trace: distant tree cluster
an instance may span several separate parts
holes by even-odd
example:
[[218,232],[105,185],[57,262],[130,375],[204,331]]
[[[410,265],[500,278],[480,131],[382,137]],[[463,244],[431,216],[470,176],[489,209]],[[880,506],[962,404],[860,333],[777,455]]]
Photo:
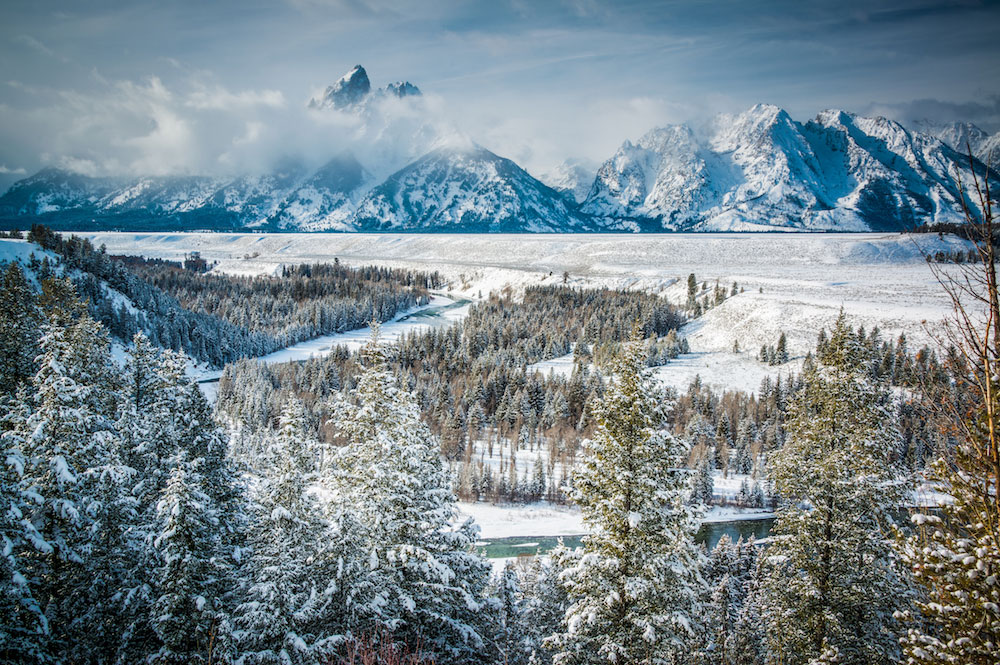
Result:
[[926,254],[926,259],[928,262],[961,264],[968,263],[975,263],[979,261],[978,251],[974,249],[968,250],[957,250],[950,252],[946,252],[942,250]]
[[785,333],[781,332],[775,346],[763,345],[762,346],[758,355],[758,360],[763,363],[773,366],[781,365],[788,362],[789,358],[787,350],[787,339]]
[[706,281],[699,284],[693,272],[687,277],[687,296],[685,304],[685,308],[691,316],[698,317],[708,310],[721,304],[729,297],[734,296],[741,292],[735,281],[727,292],[726,288],[717,281],[711,289]]

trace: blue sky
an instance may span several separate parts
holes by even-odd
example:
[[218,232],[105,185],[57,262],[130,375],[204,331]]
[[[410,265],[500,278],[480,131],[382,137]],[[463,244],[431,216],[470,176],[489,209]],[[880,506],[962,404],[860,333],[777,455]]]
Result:
[[413,81],[431,97],[442,115],[482,145],[540,171],[569,156],[603,160],[625,139],[634,139],[655,125],[703,119],[717,112],[738,112],[758,102],[777,103],[801,121],[831,107],[904,119],[970,120],[993,132],[1000,128],[1000,2],[751,2],[540,0],[455,1],[315,0],[216,2],[26,2],[6,0],[0,30],[0,185],[52,163],[94,173],[137,172],[189,173],[262,167],[298,146],[337,145],[337,125],[311,123],[301,111],[307,99],[356,64],[364,64],[375,86],[402,79]]

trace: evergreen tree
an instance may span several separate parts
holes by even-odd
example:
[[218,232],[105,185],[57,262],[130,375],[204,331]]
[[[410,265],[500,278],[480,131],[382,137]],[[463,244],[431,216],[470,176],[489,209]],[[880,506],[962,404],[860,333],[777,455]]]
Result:
[[789,357],[787,351],[787,342],[785,333],[781,331],[775,350],[775,364],[783,364],[789,361]]
[[86,646],[81,650],[84,658],[88,656],[95,662],[111,663],[123,661],[129,637],[128,622],[123,621],[130,603],[126,592],[139,584],[138,579],[148,580],[148,570],[135,570],[136,562],[145,560],[143,553],[151,544],[136,537],[136,526],[139,521],[138,503],[131,491],[135,483],[136,471],[123,462],[122,438],[115,431],[101,459],[85,473],[92,488],[89,531],[90,542],[84,563],[86,585],[80,594],[86,609],[87,620],[81,623],[77,640]]
[[682,466],[684,447],[666,431],[666,403],[646,369],[643,344],[635,337],[616,360],[614,380],[593,410],[597,425],[594,440],[588,443],[586,461],[574,476],[573,500],[580,506],[589,532],[584,541],[583,555],[562,574],[570,603],[562,632],[546,642],[556,653],[554,661],[561,664],[602,662],[623,663],[657,663],[682,662],[690,656],[700,636],[700,609],[705,589],[700,573],[703,557],[693,539],[699,523],[693,510],[686,505],[692,477]]
[[24,493],[21,483],[25,462],[16,433],[24,432],[23,425],[28,416],[27,396],[23,389],[15,407],[3,417],[4,434],[0,451],[3,455],[3,462],[0,466],[0,660],[14,665],[45,662],[48,623],[36,598],[30,574],[25,565],[24,556],[36,548],[43,553],[48,547],[28,517],[32,508],[33,497]]
[[[745,595],[743,603],[738,612],[733,627],[731,656],[735,665],[762,665],[767,655],[762,616],[764,602],[766,602],[764,586],[765,575],[764,556],[756,556],[749,564],[751,573],[745,585]],[[753,545],[749,547],[751,554]]]
[[149,655],[150,645],[160,643],[152,621],[155,617],[153,606],[157,599],[155,576],[150,572],[159,570],[163,563],[159,552],[153,545],[163,529],[163,518],[158,508],[177,465],[177,457],[182,451],[190,461],[193,456],[180,447],[177,423],[186,416],[180,397],[184,380],[184,359],[177,353],[156,349],[142,333],[135,335],[130,359],[124,370],[122,395],[116,425],[121,461],[132,471],[129,494],[134,501],[135,516],[129,525],[127,547],[121,549],[120,564],[122,605],[118,621],[122,628],[120,654],[123,661],[144,659]]
[[332,483],[341,505],[352,510],[367,530],[365,546],[369,556],[376,594],[368,609],[372,629],[389,631],[392,637],[413,644],[418,642],[435,653],[438,662],[472,662],[490,657],[493,627],[484,620],[490,613],[485,593],[489,578],[488,563],[471,551],[477,531],[470,521],[455,529],[450,525],[456,511],[449,475],[441,462],[438,443],[421,417],[413,395],[401,389],[388,369],[384,350],[378,345],[378,326],[373,326],[372,338],[363,350],[364,368],[350,400],[344,399],[335,405],[332,423],[349,444],[340,450]]
[[512,563],[508,562],[497,578],[495,584],[495,594],[499,602],[499,632],[497,643],[499,662],[509,665],[524,665],[528,660],[530,653],[523,616],[523,600],[517,574]]
[[804,377],[804,384],[790,405],[785,446],[774,455],[770,471],[778,494],[786,500],[775,523],[773,544],[767,550],[765,634],[772,657],[785,663],[837,662],[862,664],[891,663],[898,656],[896,611],[907,606],[910,596],[907,576],[887,539],[894,522],[892,516],[908,496],[908,485],[893,466],[899,439],[891,396],[886,385],[872,380],[860,365],[861,351],[842,314],[815,370]]
[[708,661],[714,665],[737,665],[743,662],[739,650],[739,621],[742,614],[756,561],[753,543],[745,543],[741,540],[734,544],[727,535],[723,535],[710,555],[706,573],[711,589],[710,600],[706,608],[709,631]]
[[552,652],[544,647],[545,640],[559,632],[568,604],[565,590],[559,579],[560,571],[570,567],[575,554],[563,546],[561,539],[559,546],[546,557],[533,557],[522,578],[522,621],[525,631],[525,640],[531,665],[549,665],[552,661]]
[[156,664],[190,665],[220,661],[218,645],[226,640],[220,639],[219,628],[226,623],[218,614],[215,603],[216,571],[214,556],[216,549],[218,518],[209,498],[200,488],[201,479],[195,470],[197,463],[188,461],[183,451],[177,457],[165,491],[157,509],[163,525],[154,542],[162,562],[156,576],[157,599],[153,605],[152,626],[163,645],[150,661]]
[[307,434],[303,404],[297,400],[290,400],[282,413],[279,432],[272,439],[260,468],[262,477],[256,488],[256,501],[259,506],[259,517],[251,533],[252,556],[246,574],[249,578],[245,601],[238,609],[242,662],[270,664],[314,663],[318,658],[320,636],[315,633],[315,621],[323,606],[315,602],[317,578],[309,574],[309,564],[319,557],[325,528],[316,501],[308,489],[316,479],[317,443]]
[[0,280],[0,397],[13,398],[19,387],[26,386],[34,373],[34,362],[39,334],[39,319],[35,296],[20,267],[16,262],[12,262],[5,269]]
[[33,547],[25,552],[24,564],[38,585],[35,595],[44,611],[49,629],[49,653],[58,658],[71,658],[89,619],[88,576],[84,559],[94,537],[93,518],[99,507],[91,471],[107,462],[113,434],[108,409],[113,408],[115,394],[107,343],[98,325],[84,315],[75,321],[53,315],[43,329],[39,367],[34,379],[34,410],[12,431],[10,440],[24,453],[24,471],[21,478],[21,491],[32,500],[28,515],[34,535]]
[[693,272],[688,276],[687,283],[687,306],[690,310],[695,308],[698,289],[697,281]]

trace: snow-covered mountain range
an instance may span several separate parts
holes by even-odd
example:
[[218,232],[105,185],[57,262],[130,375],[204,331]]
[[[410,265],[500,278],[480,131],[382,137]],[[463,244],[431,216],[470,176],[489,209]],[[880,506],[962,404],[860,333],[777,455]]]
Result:
[[894,121],[832,110],[800,123],[776,106],[758,105],[738,115],[720,115],[703,126],[671,125],[652,129],[635,142],[627,141],[599,167],[572,158],[537,179],[513,162],[473,143],[439,121],[415,84],[400,81],[375,90],[360,64],[308,102],[310,113],[343,115],[360,151],[344,150],[316,168],[292,159],[267,173],[226,177],[211,176],[89,177],[49,167],[14,184],[0,199],[0,226],[23,227],[38,220],[57,228],[150,230],[227,229],[366,231],[491,232],[832,230],[897,230],[928,223],[962,221],[959,188],[972,182],[966,144],[981,160],[1000,153],[1000,134],[991,135],[972,125],[919,123],[911,130]]
[[884,118],[867,118],[832,109],[805,123],[796,122],[781,108],[759,104],[737,116],[720,116],[699,132],[684,124],[652,129],[634,144],[628,141],[600,169],[581,211],[600,220],[601,226],[626,230],[694,230],[733,231],[781,229],[864,231],[898,230],[926,223],[957,222],[963,219],[957,181],[967,188],[971,181],[968,158],[940,139],[920,132],[911,132],[898,123]]

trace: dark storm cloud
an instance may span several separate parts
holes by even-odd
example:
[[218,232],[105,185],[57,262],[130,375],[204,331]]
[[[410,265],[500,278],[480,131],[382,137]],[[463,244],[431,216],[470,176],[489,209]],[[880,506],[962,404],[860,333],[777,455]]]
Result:
[[321,119],[305,112],[303,102],[356,63],[364,63],[375,85],[406,78],[424,89],[440,118],[494,150],[541,170],[568,156],[604,159],[625,137],[633,139],[654,125],[700,118],[718,111],[739,111],[757,102],[776,103],[802,119],[828,107],[884,112],[900,119],[970,119],[997,129],[996,99],[1000,60],[996,37],[1000,8],[996,2],[725,2],[624,0],[494,1],[292,0],[288,2],[27,2],[8,0],[0,30],[0,185],[46,164],[59,164],[86,172],[206,172],[261,168],[294,152],[309,153],[317,159],[345,144],[352,128],[348,120]]

